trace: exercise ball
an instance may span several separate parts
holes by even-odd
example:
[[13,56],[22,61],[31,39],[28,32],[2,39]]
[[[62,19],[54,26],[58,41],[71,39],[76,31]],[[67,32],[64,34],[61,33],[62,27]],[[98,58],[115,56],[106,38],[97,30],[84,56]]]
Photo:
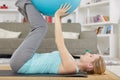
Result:
[[38,12],[39,11],[44,15],[50,16],[54,16],[55,12],[58,10],[61,5],[67,3],[71,5],[71,9],[67,12],[69,13],[73,12],[79,5],[80,4],[80,0],[32,0],[33,5],[37,8]]

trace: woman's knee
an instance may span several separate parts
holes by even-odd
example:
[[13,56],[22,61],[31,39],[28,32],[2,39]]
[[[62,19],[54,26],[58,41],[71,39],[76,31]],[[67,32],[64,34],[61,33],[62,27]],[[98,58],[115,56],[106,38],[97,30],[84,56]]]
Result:
[[10,66],[13,71],[16,72],[18,71],[16,67],[17,67],[17,65],[15,61],[11,59],[10,62]]
[[15,72],[17,72],[21,66],[19,57],[16,57],[19,55],[13,55],[10,60],[10,65],[11,69]]
[[43,24],[45,25],[38,25],[35,27],[31,28],[32,30],[31,31],[37,30],[39,33],[43,32],[41,33],[46,33],[48,29],[48,28],[47,24]]

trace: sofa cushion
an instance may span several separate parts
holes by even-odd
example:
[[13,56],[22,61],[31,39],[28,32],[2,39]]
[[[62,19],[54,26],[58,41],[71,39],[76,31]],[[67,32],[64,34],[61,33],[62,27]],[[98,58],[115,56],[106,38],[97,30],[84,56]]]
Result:
[[20,38],[25,38],[30,30],[30,25],[27,23],[0,23],[0,28],[11,31],[17,32],[21,32]]
[[[20,38],[25,38],[30,30],[30,24],[26,23],[0,23],[0,28],[1,28],[12,31],[16,31],[17,33],[17,31],[22,32],[22,35],[21,33]],[[63,32],[73,32],[80,33],[81,31],[81,25],[78,23],[62,23],[62,28]],[[55,37],[54,30],[54,23],[48,23],[48,31],[45,38],[54,38]]]
[[0,45],[3,45],[1,46],[0,47],[0,54],[13,54],[13,53],[18,47],[22,42],[23,41],[22,37],[21,39],[17,38],[10,38],[12,39],[9,38],[7,39],[0,39]]
[[22,32],[16,32],[7,30],[0,28],[0,38],[19,38],[19,37],[21,33]]
[[[85,50],[88,50],[86,49],[90,50],[90,52],[95,54],[99,52],[98,51],[96,45],[97,45],[96,41],[94,42],[95,39],[92,39],[92,38],[88,40],[86,39],[75,39],[77,40],[73,39],[65,39],[65,44],[69,52],[73,55],[78,55],[85,54]],[[38,53],[43,52],[44,52],[44,53],[58,50],[56,45],[55,40],[54,38],[46,38],[48,39],[44,39],[41,44],[38,50],[37,51]]]
[[64,39],[78,39],[80,34],[81,33],[71,32],[62,32],[63,34]]
[[95,39],[90,38],[92,39],[87,40],[89,39],[75,39],[77,40],[73,39],[75,40],[69,39],[65,39],[65,44],[67,48],[72,55],[78,55],[85,54],[86,49],[87,50],[90,50],[91,53],[94,54],[98,53],[98,50],[96,44],[97,46],[97,41],[96,43]]
[[45,38],[41,43],[40,47],[37,49],[38,54],[39,53],[43,52],[44,53],[54,51],[58,50],[57,49],[57,47],[55,42],[55,38]]
[[88,38],[96,38],[97,40],[96,31],[82,31],[79,37],[81,39],[86,38],[90,39]]
[[[62,23],[62,31],[65,32],[71,32],[80,33],[81,31],[81,25],[78,23]],[[48,31],[45,38],[55,38],[54,29],[54,23],[49,23],[48,26]]]

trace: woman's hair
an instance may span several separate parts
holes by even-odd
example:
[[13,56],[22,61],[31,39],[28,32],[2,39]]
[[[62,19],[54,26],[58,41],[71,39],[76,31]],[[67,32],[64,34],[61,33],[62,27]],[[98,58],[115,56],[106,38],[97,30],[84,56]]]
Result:
[[91,71],[86,72],[89,74],[100,74],[104,73],[106,69],[106,65],[102,57],[100,55],[99,59],[96,59],[93,63],[93,70]]

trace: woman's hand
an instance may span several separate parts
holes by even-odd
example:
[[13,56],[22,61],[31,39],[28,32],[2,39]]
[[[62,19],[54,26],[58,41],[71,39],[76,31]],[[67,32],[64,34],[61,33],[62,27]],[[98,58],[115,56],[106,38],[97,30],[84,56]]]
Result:
[[63,3],[60,8],[56,11],[55,16],[60,17],[64,16],[68,14],[69,14],[68,11],[71,7],[71,5],[66,3],[66,4],[63,5]]

